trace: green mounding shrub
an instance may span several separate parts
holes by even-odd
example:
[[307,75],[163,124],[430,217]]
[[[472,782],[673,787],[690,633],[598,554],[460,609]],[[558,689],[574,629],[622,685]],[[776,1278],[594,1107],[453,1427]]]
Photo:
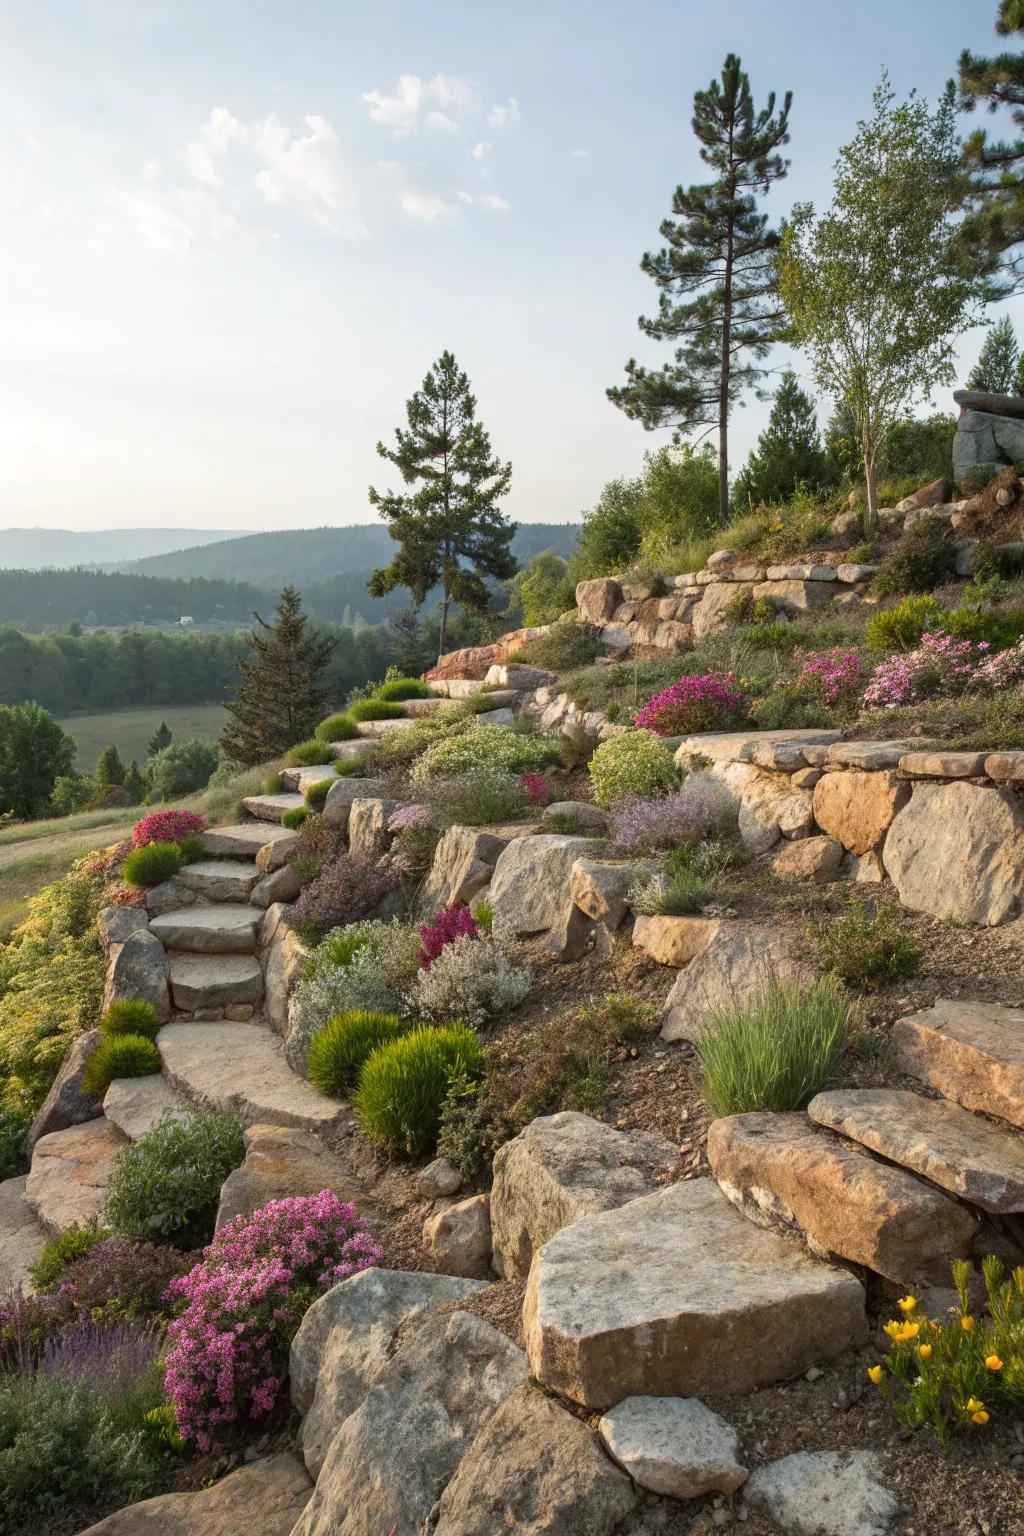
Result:
[[345,759],[338,759],[334,761],[335,776],[344,778],[364,776],[364,761],[356,758],[347,758]]
[[956,551],[944,525],[932,518],[914,525],[902,538],[890,554],[879,565],[872,582],[872,590],[879,597],[927,592],[953,579],[955,575]]
[[46,1241],[38,1258],[30,1267],[29,1272],[35,1290],[41,1294],[49,1294],[58,1289],[64,1269],[86,1255],[95,1245],[105,1240],[110,1234],[101,1228],[75,1226]]
[[591,758],[588,769],[596,803],[607,810],[619,799],[666,794],[679,786],[679,776],[671,749],[647,730],[636,730],[601,742]]
[[152,888],[172,878],[177,874],[183,863],[179,845],[174,843],[155,842],[132,850],[125,858],[122,870],[122,879],[131,886],[142,888]]
[[340,1096],[354,1087],[365,1062],[377,1048],[406,1034],[410,1026],[397,1016],[360,1010],[351,1010],[335,1016],[314,1034],[310,1043],[307,1067],[310,1080],[315,1087],[328,1096]]
[[511,659],[556,672],[562,672],[587,666],[605,651],[600,630],[592,624],[576,619],[556,621],[546,634],[535,637],[520,648]]
[[[413,764],[410,775],[414,784],[421,786],[434,779],[451,779],[482,772],[517,775],[542,768],[557,756],[554,744],[534,730],[523,726],[494,726],[471,724],[468,730],[455,735],[444,727],[450,723],[443,718],[432,741]],[[404,738],[418,733],[420,722],[411,729],[397,734]]]
[[275,795],[284,792],[284,784],[280,773],[273,773],[264,780],[262,787],[262,794]]
[[866,643],[870,649],[887,654],[898,651],[916,650],[925,631],[945,632],[948,612],[934,597],[923,595],[907,597],[889,609],[877,614],[868,621],[865,631]]
[[323,743],[339,742],[353,739],[359,736],[355,724],[348,713],[337,713],[328,717],[317,726],[315,733],[316,740]]
[[451,1082],[457,1077],[472,1080],[484,1075],[484,1054],[477,1036],[466,1025],[455,1023],[442,1027],[420,1026],[373,1052],[365,1062],[352,1105],[360,1128],[369,1138],[389,1150],[413,1156],[434,1149],[442,1108]]
[[329,744],[322,740],[313,739],[296,744],[285,755],[285,765],[292,767],[319,766],[331,763],[332,757]]
[[694,1042],[701,1066],[703,1097],[714,1115],[724,1116],[748,1112],[796,1110],[824,1086],[839,1058],[851,1019],[851,1008],[837,980],[826,976],[809,988],[770,986],[756,1003],[716,1012]]
[[161,1069],[161,1057],[155,1041],[141,1034],[119,1033],[105,1036],[98,1044],[86,1062],[82,1075],[82,1085],[85,1093],[101,1098],[114,1079],[140,1077],[158,1073]]
[[299,806],[284,812],[281,817],[281,825],[290,830],[297,830],[313,813],[311,806]]
[[965,605],[952,610],[947,614],[943,628],[956,639],[968,639],[976,642],[985,641],[995,650],[1008,649],[1016,645],[1024,634],[1024,612],[1017,610],[987,612]]
[[211,1238],[223,1180],[244,1161],[243,1121],[234,1111],[190,1108],[181,1120],[166,1119],[118,1152],[107,1186],[102,1213],[103,1223],[116,1234],[142,1241],[171,1243],[184,1248],[200,1246]]
[[431,697],[430,691],[426,683],[418,679],[402,677],[386,680],[376,689],[375,696],[379,701],[392,702]]
[[177,844],[182,865],[188,864],[199,861],[205,857],[206,853],[204,842],[201,836],[192,834],[183,838]]
[[919,968],[923,954],[922,946],[913,936],[905,932],[897,915],[885,908],[873,912],[866,902],[856,902],[844,916],[830,918],[815,929],[819,957],[824,967],[846,984],[864,991],[873,991],[892,981],[915,974]]
[[374,931],[370,925],[365,923],[352,923],[329,934],[316,948],[308,963],[306,973],[310,976],[330,966],[345,967],[350,964],[357,953],[371,941]]
[[154,1040],[162,1026],[154,1005],[147,1001],[126,999],[113,1002],[99,1020],[99,1027],[102,1032],[111,1036],[129,1034]]
[[520,818],[528,807],[527,795],[517,776],[484,770],[449,779],[429,781],[417,791],[429,807],[435,826],[486,826],[514,821]]
[[829,727],[835,725],[835,712],[821,700],[810,697],[793,682],[774,688],[753,702],[750,713],[752,721],[759,730]]
[[350,706],[349,717],[356,722],[387,720],[405,718],[405,712],[399,703],[376,698],[358,701]]
[[309,807],[318,810],[322,808],[335,778],[334,777],[321,780],[307,786],[304,792],[304,797]]

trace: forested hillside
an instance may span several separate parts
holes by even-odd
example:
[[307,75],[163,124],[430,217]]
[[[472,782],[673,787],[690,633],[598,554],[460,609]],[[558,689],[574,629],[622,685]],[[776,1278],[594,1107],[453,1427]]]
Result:
[[238,536],[229,530],[179,528],[120,528],[84,531],[61,529],[12,527],[0,530],[0,569],[19,568],[34,570],[46,567],[69,568],[73,566],[128,561],[181,549],[222,542]]

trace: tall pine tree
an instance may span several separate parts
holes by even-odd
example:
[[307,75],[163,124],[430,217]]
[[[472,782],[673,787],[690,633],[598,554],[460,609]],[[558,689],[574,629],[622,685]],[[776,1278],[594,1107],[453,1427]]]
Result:
[[818,429],[814,400],[800,387],[795,372],[786,369],[775,394],[767,427],[761,434],[735,484],[733,497],[741,507],[751,503],[777,504],[790,498],[800,485],[812,490],[826,480],[828,465]]
[[1009,316],[1004,316],[989,330],[977,361],[968,378],[968,389],[1008,395],[1015,392],[1019,362],[1019,351],[1012,321]]
[[376,451],[399,470],[408,493],[369,491],[369,499],[390,525],[390,535],[401,546],[390,564],[372,576],[367,588],[376,598],[406,587],[419,607],[432,587],[441,586],[439,654],[445,651],[449,608],[454,603],[476,614],[487,614],[492,600],[487,578],[503,581],[513,576],[518,566],[510,547],[516,526],[505,519],[497,504],[511,484],[511,466],[492,455],[489,434],[476,417],[476,400],[452,353],[445,351],[432,367],[419,390],[406,402],[407,429],[396,428],[394,448],[378,442]]
[[[1005,51],[989,58],[964,51],[958,65],[959,106],[968,113],[983,105],[992,113],[1007,109],[1018,135],[1006,139],[992,140],[984,128],[978,128],[967,138],[963,149],[965,217],[958,230],[957,243],[982,273],[992,279],[992,296],[1003,296],[1024,286],[1024,139],[1018,131],[1024,127],[1024,54]],[[1004,37],[1024,35],[1024,0],[1001,0],[996,17],[995,32]]]
[[276,619],[271,625],[255,614],[256,626],[246,638],[250,653],[239,658],[240,683],[226,706],[229,719],[220,741],[226,756],[235,762],[251,765],[271,760],[311,735],[326,712],[327,696],[321,677],[336,644],[334,639],[307,633],[308,617],[301,612],[301,597],[294,587],[286,586],[275,609]]
[[756,385],[763,371],[758,365],[781,332],[784,311],[778,298],[775,259],[780,237],[757,207],[757,197],[786,175],[789,163],[777,152],[787,141],[792,93],[787,92],[779,114],[773,92],[761,112],[755,110],[748,79],[737,56],[729,54],[718,79],[694,96],[693,130],[700,143],[700,157],[716,173],[713,181],[675,190],[672,217],[659,227],[666,246],[658,253],[645,253],[640,266],[660,289],[657,318],[639,318],[640,329],[649,337],[678,344],[673,361],[655,372],[631,360],[626,367],[628,383],[608,390],[610,400],[648,430],[673,425],[677,438],[696,429],[718,428],[719,518],[723,524],[728,518],[728,427],[731,408],[744,389]]
[[172,743],[172,732],[163,718],[159,725],[151,734],[147,741],[147,756],[152,757]]

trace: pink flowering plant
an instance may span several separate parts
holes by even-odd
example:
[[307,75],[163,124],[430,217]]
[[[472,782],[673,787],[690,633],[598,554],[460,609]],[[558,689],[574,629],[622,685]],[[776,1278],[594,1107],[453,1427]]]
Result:
[[637,727],[648,729],[658,736],[684,735],[724,728],[740,721],[746,713],[746,698],[732,673],[713,672],[683,676],[674,684],[652,697],[637,714],[634,722]]
[[201,834],[206,825],[204,816],[187,810],[173,809],[154,813],[145,817],[135,825],[132,836],[132,845],[137,848],[156,842],[179,844],[186,839]]
[[383,1254],[350,1203],[343,1203],[332,1190],[317,1194],[272,1201],[249,1216],[238,1216],[219,1232],[189,1273],[171,1282],[166,1296],[184,1308],[168,1329],[165,1384],[181,1438],[204,1454],[268,1418],[277,1404],[287,1373],[289,1345],[305,1312],[315,1299],[344,1279],[377,1264]]
[[809,695],[831,708],[855,714],[863,681],[864,669],[862,658],[857,650],[836,647],[828,651],[799,653],[796,659],[802,665],[797,680],[798,691]]
[[980,667],[987,661],[990,647],[985,641],[975,645],[971,640],[957,640],[948,635],[925,632],[917,650],[892,655],[877,667],[863,695],[864,706],[869,709],[885,709],[916,703],[934,696],[955,696],[978,684]]
[[519,774],[519,783],[524,792],[530,804],[545,807],[551,800],[551,791],[548,782],[542,775],[536,772],[528,771]]
[[1013,647],[995,654],[986,655],[977,667],[977,680],[983,686],[997,691],[1007,688],[1017,688],[1024,685],[1024,637]]
[[390,817],[387,824],[387,832],[395,834],[405,831],[429,832],[434,829],[430,808],[426,805],[417,803],[400,807]]
[[419,954],[419,965],[428,970],[447,945],[462,937],[475,938],[480,937],[480,929],[468,906],[454,903],[437,913],[432,922],[419,928],[421,947]]

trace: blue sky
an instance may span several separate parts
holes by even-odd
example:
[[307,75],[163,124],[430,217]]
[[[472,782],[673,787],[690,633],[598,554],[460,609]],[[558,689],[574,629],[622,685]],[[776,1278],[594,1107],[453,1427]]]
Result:
[[[860,0],[633,0],[391,3],[255,0],[0,0],[0,185],[5,231],[0,250],[0,523],[85,528],[147,524],[279,528],[371,520],[365,487],[388,480],[373,444],[403,419],[403,402],[446,345],[469,372],[496,449],[515,465],[509,512],[522,521],[575,519],[612,475],[636,472],[645,450],[665,440],[627,421],[603,397],[632,353],[658,362],[659,349],[638,336],[636,315],[653,307],[653,289],[637,268],[677,185],[702,175],[690,123],[693,96],[737,49],[758,99],[792,88],[791,174],[771,196],[777,215],[799,198],[828,202],[831,165],[887,66],[897,89],[939,93],[963,46],[990,48],[996,0]],[[767,412],[754,401],[735,418],[732,464],[737,471]],[[966,371],[982,340],[975,331],[961,348]]]

